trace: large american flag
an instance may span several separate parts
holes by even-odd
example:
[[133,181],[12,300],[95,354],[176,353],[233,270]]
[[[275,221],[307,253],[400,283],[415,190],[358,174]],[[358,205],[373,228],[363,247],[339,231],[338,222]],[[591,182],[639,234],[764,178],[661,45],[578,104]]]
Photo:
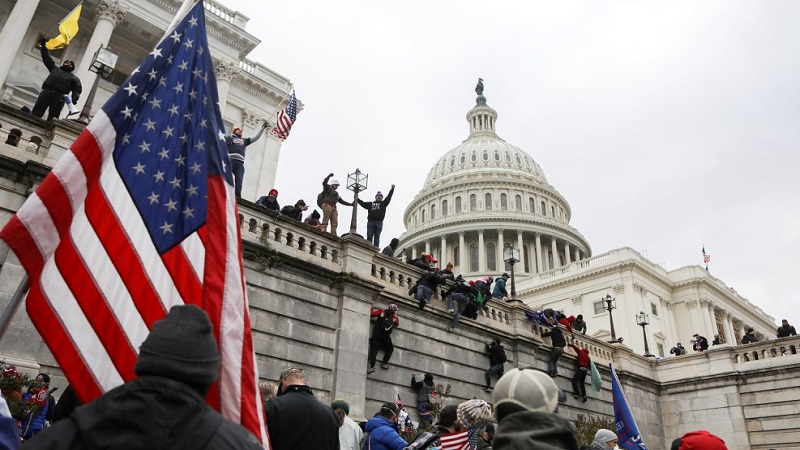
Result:
[[286,108],[278,112],[276,125],[272,131],[272,133],[282,140],[287,139],[297,115],[297,103],[295,93],[296,92],[292,91]]
[[18,256],[32,283],[27,300],[27,312],[81,399],[86,402],[135,377],[133,370],[139,347],[152,327],[172,306],[189,303],[203,307],[212,319],[222,364],[219,382],[213,386],[206,400],[226,417],[246,427],[268,446],[250,326],[243,271],[238,213],[224,138],[215,77],[207,40],[203,4],[199,1],[141,64],[95,116],[68,151],[0,233],[1,237]]

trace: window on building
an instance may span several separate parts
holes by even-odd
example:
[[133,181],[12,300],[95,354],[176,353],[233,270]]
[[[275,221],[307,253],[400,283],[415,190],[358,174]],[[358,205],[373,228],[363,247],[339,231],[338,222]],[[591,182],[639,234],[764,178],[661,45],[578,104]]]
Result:
[[492,197],[491,193],[486,193],[485,196],[485,210],[492,210]]
[[554,206],[551,206],[551,217],[554,218],[556,217],[555,210]]
[[489,160],[489,156],[487,151],[485,150],[484,149],[483,156],[483,161],[487,161]]
[[460,158],[460,162],[461,164],[465,164],[466,160],[466,154],[464,153],[462,153]]
[[[553,270],[555,267],[554,256],[552,252],[553,251],[548,251],[548,256],[549,270]],[[423,215],[423,222],[424,220],[424,213]]]
[[657,343],[657,353],[660,358],[664,358],[665,356],[665,348],[664,344],[660,343]]
[[595,315],[599,314],[603,314],[606,311],[605,308],[606,303],[603,301],[598,301],[593,303],[594,311]]
[[653,302],[651,302],[651,314],[655,316],[658,316],[658,311],[657,304]]
[[516,195],[515,198],[515,209],[518,211],[522,211],[522,199],[521,195]]
[[443,200],[442,203],[442,210],[441,208],[442,217],[446,217],[448,213],[448,202],[447,200]]
[[426,212],[424,208],[421,212],[421,222],[424,223],[426,219]]
[[476,162],[477,161],[477,157],[476,152],[473,151],[471,155],[471,160],[472,162]]
[[508,210],[508,204],[507,195],[504,193],[502,193],[500,199],[501,206],[501,210]]
[[451,157],[450,164],[451,169],[455,164],[455,157],[453,157],[455,156]]
[[541,201],[540,206],[541,211],[541,215],[546,216],[546,206],[544,201]]
[[509,153],[507,151],[505,154],[505,161],[509,163],[511,162],[511,158]]
[[459,196],[455,198],[455,213],[460,213],[462,209],[462,200],[460,196]]
[[452,260],[455,267],[459,267],[460,265],[460,247],[457,245],[453,247],[453,255]]
[[477,272],[479,269],[479,250],[477,244],[472,244],[469,246],[470,268],[470,272]]
[[529,213],[530,212],[535,214],[535,202],[533,197],[529,197],[528,206]]
[[431,204],[430,209],[431,207],[430,218],[431,220],[435,220],[436,218],[436,204]]
[[469,204],[470,210],[471,211],[476,211],[477,209],[477,198],[476,194],[471,194],[469,200],[470,206]]
[[500,155],[499,151],[495,151],[494,156],[495,161],[500,161]]
[[493,243],[486,243],[486,252],[487,270],[492,271],[497,271],[495,244]]

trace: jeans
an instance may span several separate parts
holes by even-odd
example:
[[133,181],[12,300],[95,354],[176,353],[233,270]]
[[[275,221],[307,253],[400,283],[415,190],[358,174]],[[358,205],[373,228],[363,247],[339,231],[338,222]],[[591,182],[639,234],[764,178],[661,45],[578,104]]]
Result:
[[548,368],[549,372],[553,375],[557,374],[557,362],[563,353],[563,347],[553,347],[551,351],[550,358],[548,364]]
[[380,349],[384,350],[383,363],[388,363],[394,349],[391,338],[388,334],[387,336],[375,338],[376,337],[371,338],[369,342],[369,352],[368,356],[369,362],[369,367],[374,367],[377,359],[377,354]]
[[485,373],[486,388],[491,387],[491,376],[495,376],[499,378],[503,375],[504,371],[503,364],[496,364],[491,366]]
[[417,292],[416,297],[417,300],[424,300],[426,305],[430,303],[430,300],[433,294],[432,290],[426,286],[419,284],[417,288]]
[[244,176],[245,170],[244,163],[240,161],[232,159],[231,161],[232,165],[232,172],[234,180],[235,194],[237,198],[241,197],[241,194]]
[[40,93],[32,110],[31,114],[37,117],[42,117],[45,111],[49,108],[48,121],[59,117],[64,105],[64,94],[56,92],[55,90],[44,88]]
[[330,221],[330,234],[336,235],[338,224],[338,211],[335,206],[324,202],[321,208],[323,212],[322,226],[323,232],[325,229]]
[[469,297],[463,293],[452,293],[450,296],[457,306],[454,317],[451,324],[450,328],[455,328],[457,325],[461,316],[469,301]]
[[367,237],[366,239],[376,247],[379,247],[380,241],[380,235],[382,231],[383,225],[383,221],[367,221]]
[[422,402],[418,402],[418,411],[420,418],[420,423],[428,423],[428,424],[432,423],[432,414],[429,403],[424,401]]
[[587,375],[588,369],[584,367],[578,367],[572,379],[572,383],[573,393],[582,397],[586,397],[585,379]]

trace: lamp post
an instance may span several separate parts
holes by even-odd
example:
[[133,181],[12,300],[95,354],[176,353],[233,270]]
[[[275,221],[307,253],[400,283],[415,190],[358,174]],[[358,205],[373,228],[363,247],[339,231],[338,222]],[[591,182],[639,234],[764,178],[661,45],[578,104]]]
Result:
[[643,331],[644,347],[645,352],[643,356],[647,357],[651,357],[654,355],[650,354],[647,340],[646,329],[645,327],[649,324],[649,316],[642,311],[640,313],[635,315],[637,325],[641,326]]
[[503,253],[503,258],[506,263],[510,264],[511,268],[511,300],[517,299],[516,298],[515,282],[514,267],[515,263],[519,262],[520,258],[519,249],[514,248],[511,243],[504,248]]
[[358,196],[359,192],[364,191],[367,187],[368,175],[363,173],[357,168],[354,173],[348,174],[346,188],[354,192],[354,196],[350,230],[348,234],[362,237],[357,234],[357,222]]
[[615,298],[613,298],[609,295],[606,295],[606,297],[601,299],[601,301],[605,301],[606,305],[605,309],[609,312],[610,328],[611,332],[611,343],[616,343],[621,342],[616,337],[613,319],[612,310],[616,308],[615,302]]
[[106,78],[111,75],[118,59],[118,55],[110,51],[110,49],[101,45],[95,53],[89,70],[97,74],[94,81],[77,121],[85,124],[89,124],[92,103],[93,103],[100,77]]

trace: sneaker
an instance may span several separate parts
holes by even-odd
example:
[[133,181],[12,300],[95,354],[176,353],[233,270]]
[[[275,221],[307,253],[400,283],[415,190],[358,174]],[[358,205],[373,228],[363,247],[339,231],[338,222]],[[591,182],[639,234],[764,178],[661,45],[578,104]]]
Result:
[[449,309],[448,310],[449,313],[454,313],[454,309],[451,308]]
[[451,332],[452,332],[456,329],[453,327],[448,327],[448,331]]
[[483,388],[483,391],[488,392],[492,392],[493,390],[493,388],[491,387],[487,387]]
[[389,365],[386,363],[381,363],[380,366],[383,369],[389,369]]
[[425,301],[421,299],[420,301],[419,299],[419,309],[424,309],[425,305]]
[[376,369],[374,367],[370,367],[369,369],[368,367],[367,374],[369,374],[374,373]]
[[572,394],[572,397],[577,400],[580,396],[577,394]]
[[583,396],[582,398],[582,402],[586,403],[588,400],[586,396]]

